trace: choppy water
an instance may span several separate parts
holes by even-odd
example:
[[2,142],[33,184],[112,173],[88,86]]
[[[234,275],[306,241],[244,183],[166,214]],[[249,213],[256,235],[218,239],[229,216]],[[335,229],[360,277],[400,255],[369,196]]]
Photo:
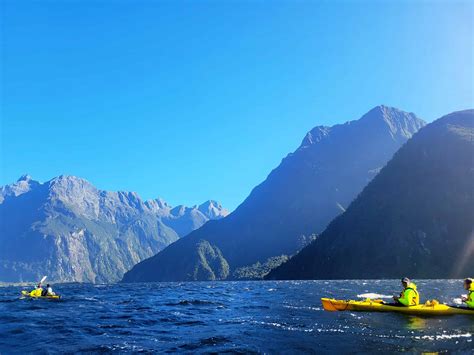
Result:
[[[327,296],[346,299],[365,293],[374,293],[387,296],[398,292],[399,281],[290,281],[283,282],[154,283],[115,285],[55,285],[55,291],[62,294],[64,298],[59,302],[40,300],[18,299],[22,287],[0,287],[0,353],[41,351],[46,352],[160,351],[165,352],[303,352],[444,351],[473,352],[474,316],[431,317],[425,318],[386,313],[324,312],[320,304],[320,298]],[[433,298],[450,303],[463,292],[461,281],[418,281],[422,299]]]

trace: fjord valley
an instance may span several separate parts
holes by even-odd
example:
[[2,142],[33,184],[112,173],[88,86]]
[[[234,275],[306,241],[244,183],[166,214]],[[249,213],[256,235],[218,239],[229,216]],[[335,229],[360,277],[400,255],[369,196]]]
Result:
[[192,281],[272,279],[312,279],[395,278],[403,273],[422,278],[461,277],[472,268],[474,197],[474,181],[473,110],[454,112],[427,125],[414,114],[385,106],[377,106],[358,119],[330,127],[318,126],[307,133],[297,150],[286,157],[234,212],[230,213],[217,202],[211,200],[193,207],[171,206],[161,199],[144,201],[136,193],[100,191],[86,180],[72,176],[59,176],[43,184],[23,175],[17,182],[0,188],[0,282],[36,281],[44,275],[55,281],[104,283],[117,282]]
[[358,119],[330,127],[318,126],[307,133],[298,149],[284,158],[280,165],[270,173],[265,181],[253,189],[247,199],[232,213],[224,219],[210,222],[169,246],[150,259],[144,260],[125,274],[123,282],[149,281],[183,281],[206,280],[247,279],[261,278],[273,268],[285,261],[322,232],[333,218],[344,212],[351,202],[374,177],[400,147],[426,124],[414,114],[385,106],[377,106]]
[[0,144],[0,354],[164,353],[183,354],[313,354],[472,353],[474,341],[474,0],[251,1],[143,0],[20,1],[4,0],[1,5]]
[[72,176],[60,176],[44,183],[33,180],[30,176],[22,176],[17,182],[0,188],[0,281],[8,282],[37,281],[44,275],[48,275],[49,279],[58,282],[82,282],[107,283],[119,281],[124,273],[137,263],[155,254],[166,246],[201,226],[211,219],[221,219],[229,213],[216,201],[208,201],[198,206],[188,207],[181,205],[173,208],[161,199],[144,201],[134,192],[113,192],[100,190],[84,179]]

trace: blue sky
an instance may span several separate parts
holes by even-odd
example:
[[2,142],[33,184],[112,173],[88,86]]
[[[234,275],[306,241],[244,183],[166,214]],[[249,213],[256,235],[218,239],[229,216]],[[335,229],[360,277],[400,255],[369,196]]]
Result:
[[212,197],[232,210],[275,168],[286,154],[296,149],[306,132],[316,125],[330,125],[357,118],[376,105],[385,104],[413,112],[430,121],[450,112],[473,107],[473,3],[450,1],[167,1],[17,1],[2,1],[1,152],[0,186],[12,182],[26,172],[42,182],[62,173],[84,177],[101,189],[137,191],[145,199],[161,196],[172,204],[197,204]]

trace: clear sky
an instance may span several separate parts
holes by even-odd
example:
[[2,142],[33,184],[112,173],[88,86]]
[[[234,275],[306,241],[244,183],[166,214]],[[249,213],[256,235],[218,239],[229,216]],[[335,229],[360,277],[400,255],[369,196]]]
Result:
[[166,1],[28,1],[2,0],[1,152],[0,186],[12,182],[26,172],[42,182],[63,173],[85,178],[101,189],[136,191],[145,199],[161,196],[172,204],[195,204],[213,198],[232,210],[276,167],[285,155],[297,148],[306,132],[316,125],[330,125],[358,118],[374,106],[384,104],[414,112],[429,122],[449,112],[473,107],[473,2],[441,1]]

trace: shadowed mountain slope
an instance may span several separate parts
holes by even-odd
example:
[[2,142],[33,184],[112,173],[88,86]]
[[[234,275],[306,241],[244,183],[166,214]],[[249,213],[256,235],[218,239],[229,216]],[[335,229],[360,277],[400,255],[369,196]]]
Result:
[[384,106],[377,106],[358,120],[330,127],[318,126],[311,130],[294,153],[288,155],[233,213],[223,220],[210,222],[165,249],[152,258],[137,265],[125,275],[124,282],[143,281],[205,280],[261,277],[263,272],[277,265],[299,250],[313,238],[315,233],[320,233],[334,217],[341,213],[393,155],[424,123],[413,114]]
[[332,222],[320,237],[287,262],[270,273],[269,279],[311,279],[398,278],[406,275],[419,278],[459,278],[469,276],[474,268],[474,110],[466,110],[447,115],[423,128],[397,152],[393,158],[349,207],[346,212]]

